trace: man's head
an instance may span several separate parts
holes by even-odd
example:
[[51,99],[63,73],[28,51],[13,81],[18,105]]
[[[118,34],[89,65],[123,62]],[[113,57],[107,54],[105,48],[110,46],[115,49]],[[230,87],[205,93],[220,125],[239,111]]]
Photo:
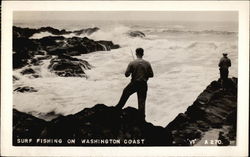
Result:
[[227,57],[228,54],[227,53],[223,53],[223,56],[226,57]]
[[136,55],[138,58],[142,58],[142,57],[144,54],[144,50],[141,48],[137,48],[136,51]]

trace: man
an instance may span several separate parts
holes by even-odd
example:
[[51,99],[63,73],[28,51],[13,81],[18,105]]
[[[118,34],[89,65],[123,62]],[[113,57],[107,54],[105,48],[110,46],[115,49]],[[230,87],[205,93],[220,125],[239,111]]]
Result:
[[137,48],[136,51],[137,60],[136,58],[134,61],[130,62],[126,70],[125,75],[127,77],[129,77],[131,74],[131,82],[127,85],[123,91],[122,95],[117,105],[116,106],[117,108],[122,109],[128,99],[133,93],[137,92],[138,102],[138,108],[140,115],[143,120],[145,120],[145,105],[147,93],[148,86],[147,88],[147,82],[148,78],[153,77],[153,71],[151,66],[149,62],[143,59],[142,58],[144,54],[144,50],[141,48]]
[[220,79],[222,82],[222,86],[224,90],[225,88],[225,84],[228,78],[228,73],[229,73],[228,69],[231,65],[231,60],[227,57],[227,53],[223,53],[223,57],[221,58],[219,64],[217,65],[221,68],[219,69],[220,71]]

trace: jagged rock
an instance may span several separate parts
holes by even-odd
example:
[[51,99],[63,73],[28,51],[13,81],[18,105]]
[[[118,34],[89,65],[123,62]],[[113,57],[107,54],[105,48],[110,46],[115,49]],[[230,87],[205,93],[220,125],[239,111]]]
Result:
[[[162,127],[152,125],[151,123],[143,122],[139,116],[138,110],[130,107],[126,108],[123,110],[118,110],[113,107],[108,107],[102,104],[98,104],[91,108],[87,108],[73,115],[61,116],[50,121],[46,122],[42,120],[40,121],[36,118],[32,116],[14,110],[14,128],[13,132],[14,138],[14,145],[19,145],[15,142],[17,137],[22,138],[22,137],[29,138],[29,133],[32,134],[30,138],[36,138],[49,139],[51,138],[56,139],[60,138],[64,140],[62,145],[67,145],[65,140],[71,138],[78,139],[74,145],[90,145],[94,146],[99,144],[82,144],[79,139],[118,139],[122,141],[128,139],[143,139],[145,140],[144,144],[135,143],[130,145],[159,145],[171,145],[172,142],[170,134],[167,130]],[[26,131],[24,130],[35,130],[34,133]],[[122,142],[118,145],[127,145]],[[32,143],[35,145],[40,145],[38,144]],[[111,143],[106,145],[112,145]],[[49,145],[47,144],[41,144],[44,145]],[[18,121],[18,126],[16,121]]]
[[38,42],[42,47],[46,47],[50,46],[54,47],[59,46],[58,42],[61,41],[65,41],[63,40],[67,39],[62,36],[46,36],[48,37],[44,37],[40,39],[31,39]]
[[19,68],[24,66],[28,64],[28,60],[34,57],[34,51],[37,51],[38,47],[37,43],[27,38],[21,37],[17,38],[13,38],[13,68]]
[[77,35],[86,34],[86,35],[90,35],[99,30],[101,30],[97,27],[92,27],[94,28],[90,28],[78,30],[71,32],[74,33]]
[[75,58],[65,55],[59,55],[59,56],[52,59],[51,58],[50,64],[48,68],[49,68],[51,72],[53,72],[59,76],[64,77],[87,77],[84,71],[84,70],[89,69],[92,67],[87,61]]
[[118,45],[114,45],[112,41],[107,41],[101,40],[96,42],[98,42],[98,43],[105,46],[106,50],[117,49],[121,47]]
[[[214,81],[200,94],[196,100],[192,105],[188,107],[187,111],[183,114],[179,114],[172,122],[167,125],[166,129],[172,132],[173,140],[173,145],[190,145],[190,140],[194,140],[199,141],[205,133],[207,131],[214,129],[219,129],[225,126],[230,126],[228,130],[228,134],[220,135],[219,139],[224,141],[224,145],[229,145],[228,141],[234,141],[236,136],[236,123],[237,115],[236,117],[237,109],[237,93],[234,92],[237,91],[237,78],[229,79],[228,80],[226,91],[221,90],[221,83],[218,81]],[[218,135],[214,135],[217,137]]]
[[14,90],[15,92],[19,92],[23,93],[28,92],[37,92],[37,90],[32,87],[26,86],[22,87],[19,87]]
[[[38,65],[42,62],[36,62],[36,60],[31,60],[37,55],[60,55],[64,54],[68,55],[73,56],[84,54],[97,51],[106,51],[112,49],[116,49],[120,47],[119,45],[115,45],[112,41],[95,41],[90,39],[86,37],[82,38],[78,37],[66,38],[63,36],[59,36],[65,34],[72,33],[72,31],[60,30],[50,27],[44,27],[37,29],[21,28],[13,26],[13,68],[20,68],[26,65],[32,64],[34,65]],[[40,39],[29,39],[35,33],[43,32],[46,31],[58,36],[50,36],[44,37]],[[93,28],[84,29],[74,32],[77,33],[82,33],[91,34],[100,29],[95,27]]]
[[22,69],[21,74],[25,75],[28,74],[35,74],[36,73],[32,68],[28,68],[23,70]]
[[[39,138],[40,135],[46,124],[47,124],[46,121],[42,120],[28,114],[20,112],[15,109],[13,109],[13,137],[16,139],[24,139],[35,138]],[[18,141],[14,140],[13,143],[15,143]]]
[[119,48],[119,45],[114,45],[113,42],[109,41],[95,41],[90,39],[86,37],[82,38],[76,37],[71,37],[73,38],[68,38],[59,40],[55,42],[51,42],[49,43],[53,43],[51,47],[47,48],[49,54],[56,55],[60,54],[75,55],[79,55],[97,51],[106,51],[112,49]]
[[217,144],[219,146],[228,146],[230,144],[230,140],[225,136],[224,132],[219,132],[219,135],[218,140],[219,140],[222,142]]
[[99,30],[99,28],[97,27],[90,28],[78,30],[72,31],[67,31],[64,29],[61,30],[53,28],[54,27],[42,27],[37,29],[27,28],[22,28],[14,26],[13,27],[13,32],[15,37],[24,37],[28,38],[35,34],[35,33],[48,32],[54,35],[63,35],[67,34],[74,33],[77,35],[84,34],[90,35],[95,32]]
[[37,33],[43,32],[47,32],[46,31],[51,33],[55,35],[59,35],[72,33],[69,31],[67,31],[63,29],[64,30],[60,30],[50,27],[42,27],[38,29],[37,28]]
[[139,31],[132,31],[128,33],[129,35],[129,36],[133,37],[137,37],[144,38],[146,36],[143,32]]
[[17,81],[18,80],[20,79],[18,77],[13,75],[13,82]]

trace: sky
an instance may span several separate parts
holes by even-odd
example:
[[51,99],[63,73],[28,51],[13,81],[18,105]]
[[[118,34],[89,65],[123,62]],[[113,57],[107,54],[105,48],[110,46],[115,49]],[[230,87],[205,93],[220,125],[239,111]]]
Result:
[[132,20],[155,21],[217,21],[229,21],[238,22],[238,13],[235,11],[111,11],[81,11],[83,12],[77,11],[74,12],[70,11],[15,11],[13,17],[14,15],[14,21],[37,20],[83,20],[81,21],[87,20],[91,20],[124,21]]

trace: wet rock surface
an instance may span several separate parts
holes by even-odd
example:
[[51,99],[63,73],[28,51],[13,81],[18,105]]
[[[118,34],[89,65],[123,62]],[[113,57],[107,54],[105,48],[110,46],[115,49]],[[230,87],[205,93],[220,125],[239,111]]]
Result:
[[[20,68],[27,65],[39,65],[39,62],[35,62],[38,61],[33,59],[37,55],[61,55],[80,56],[78,55],[99,51],[106,51],[119,48],[120,46],[115,44],[111,41],[104,41],[106,40],[99,41],[95,41],[86,37],[76,37],[66,38],[62,35],[73,33],[80,34],[85,34],[89,35],[99,30],[97,27],[84,29],[80,30],[74,31],[59,30],[51,27],[42,27],[38,29],[25,28],[15,27],[14,25],[13,30],[13,69]],[[30,37],[36,33],[40,33],[41,32],[49,32],[57,36],[48,36],[38,39],[31,39]]]
[[58,76],[65,77],[87,77],[87,76],[84,71],[84,70],[91,69],[92,66],[87,62],[87,61],[75,58],[65,55],[59,55],[59,56],[52,59],[51,59],[49,67],[50,71],[58,75]]
[[[66,139],[74,139],[76,140],[73,146],[78,145],[87,145],[91,146],[100,145],[122,145],[131,146],[135,145],[146,146],[186,146],[197,145],[198,142],[204,140],[208,132],[213,132],[212,137],[221,142],[214,145],[220,146],[235,145],[236,141],[237,101],[237,87],[237,78],[228,79],[226,90],[221,90],[221,85],[219,81],[213,81],[198,97],[193,104],[189,107],[185,113],[181,113],[171,122],[165,127],[157,126],[141,120],[137,109],[130,107],[120,110],[113,107],[109,107],[102,104],[98,104],[91,108],[86,108],[76,114],[65,116],[60,116],[50,121],[45,121],[24,113],[18,111],[14,109],[13,113],[14,115],[13,131],[14,139],[13,144],[16,145],[61,145],[69,145]],[[63,143],[45,143],[35,142],[35,140],[29,144],[17,143],[18,138],[52,139],[61,139]],[[108,143],[102,144],[98,143],[91,143],[90,139],[112,139],[117,140],[118,138],[122,143]],[[128,139],[136,139],[140,141],[128,145],[122,142]],[[81,141],[85,139],[85,144]],[[86,143],[86,139],[90,141]],[[143,143],[139,140],[144,140]]]
[[21,74],[25,75],[30,74],[35,74],[36,72],[31,68],[27,68],[23,70],[22,69]]
[[13,29],[13,35],[16,37],[24,37],[28,38],[35,34],[35,33],[48,32],[54,35],[62,35],[66,34],[75,33],[78,35],[82,34],[86,34],[89,35],[99,30],[99,28],[97,27],[90,28],[78,30],[72,31],[67,31],[64,29],[60,30],[52,27],[42,27],[37,29],[29,28],[23,28],[14,26]]
[[[198,97],[192,105],[188,108],[186,112],[178,115],[169,125],[165,128],[172,131],[173,141],[173,145],[194,145],[200,140],[207,140],[203,138],[206,132],[215,129],[221,129],[226,127],[227,129],[222,130],[228,133],[216,133],[213,135],[215,139],[212,140],[218,140],[217,137],[222,140],[221,141],[220,145],[229,145],[230,141],[234,143],[236,139],[236,131],[237,109],[237,78],[230,78],[227,82],[226,90],[222,90],[220,81],[213,81]],[[193,144],[192,141],[196,141]]]
[[127,34],[132,37],[137,37],[144,38],[146,36],[143,32],[139,31],[132,31]]
[[35,88],[27,86],[22,86],[24,87],[19,87],[14,90],[14,92],[19,92],[23,93],[30,92],[28,93],[33,92],[37,92],[37,90]]

